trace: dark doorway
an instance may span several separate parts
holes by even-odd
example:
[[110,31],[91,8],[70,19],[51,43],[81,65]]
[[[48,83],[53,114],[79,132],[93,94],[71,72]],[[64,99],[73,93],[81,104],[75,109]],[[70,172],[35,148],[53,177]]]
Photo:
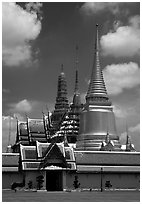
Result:
[[49,170],[47,171],[46,172],[46,187],[47,191],[61,191],[63,190],[62,175],[62,171],[54,170]]

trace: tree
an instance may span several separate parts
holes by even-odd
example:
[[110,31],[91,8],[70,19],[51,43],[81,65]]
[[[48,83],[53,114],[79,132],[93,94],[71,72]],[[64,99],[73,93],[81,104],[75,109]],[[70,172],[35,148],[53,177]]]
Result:
[[79,188],[80,184],[78,180],[78,176],[75,176],[75,179],[73,185],[75,189]]
[[28,183],[28,188],[31,189],[33,188],[33,182],[30,180]]
[[37,185],[37,189],[39,190],[43,187],[44,177],[43,175],[38,175],[40,176],[36,177]]

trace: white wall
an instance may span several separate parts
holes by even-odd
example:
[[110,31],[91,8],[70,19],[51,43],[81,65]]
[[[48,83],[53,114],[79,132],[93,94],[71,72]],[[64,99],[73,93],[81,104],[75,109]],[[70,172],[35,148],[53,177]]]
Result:
[[17,172],[3,172],[2,175],[2,188],[5,189],[11,189],[11,184],[14,182],[20,182],[18,183],[23,182],[23,175],[21,173]]

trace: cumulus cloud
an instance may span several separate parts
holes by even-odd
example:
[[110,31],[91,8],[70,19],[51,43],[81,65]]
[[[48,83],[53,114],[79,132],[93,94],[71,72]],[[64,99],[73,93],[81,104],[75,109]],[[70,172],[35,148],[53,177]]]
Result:
[[96,14],[105,10],[107,10],[114,14],[118,14],[120,11],[120,3],[118,2],[86,2],[86,4],[85,2],[81,8],[81,11],[88,15]]
[[132,132],[140,132],[140,124],[137,124],[137,125],[129,128],[129,131]]
[[116,95],[122,93],[124,89],[130,89],[139,85],[140,83],[140,70],[137,63],[132,62],[128,62],[130,63],[118,64],[107,65],[104,70],[104,77],[106,84],[107,89],[109,94],[112,95]]
[[113,105],[113,111],[116,117],[119,118],[126,118],[127,114],[127,111],[123,109],[121,109],[123,108],[117,105]]
[[118,26],[121,25],[119,21],[119,24],[115,27],[114,31],[111,30],[110,32],[105,35],[102,36],[100,40],[100,42],[102,50],[103,55],[108,56],[106,55],[110,55],[116,57],[131,57],[136,55],[139,54],[140,48],[140,27],[139,29],[140,20],[139,16],[136,16],[129,18],[129,21],[128,26]]
[[5,65],[10,66],[19,66],[19,65],[24,63],[26,64],[30,63],[34,61],[32,57],[33,53],[32,52],[32,48],[30,43],[31,41],[36,39],[38,36],[41,30],[41,20],[38,16],[38,14],[40,10],[41,4],[34,3],[35,7],[33,9],[33,5],[27,4],[27,10],[24,9],[15,3],[13,3],[3,2],[2,7],[2,41],[3,45],[2,47],[3,61]]
[[10,110],[10,112],[17,113],[22,113],[20,112],[25,113],[30,112],[32,109],[32,103],[30,102],[26,99],[25,99],[21,101],[20,101],[17,103],[9,104]]

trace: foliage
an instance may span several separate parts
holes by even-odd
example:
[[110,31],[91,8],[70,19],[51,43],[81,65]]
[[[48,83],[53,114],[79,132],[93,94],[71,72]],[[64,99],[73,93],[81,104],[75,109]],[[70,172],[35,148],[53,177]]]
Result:
[[40,176],[36,177],[37,185],[37,189],[39,190],[43,187],[44,177],[43,175],[38,175]]

